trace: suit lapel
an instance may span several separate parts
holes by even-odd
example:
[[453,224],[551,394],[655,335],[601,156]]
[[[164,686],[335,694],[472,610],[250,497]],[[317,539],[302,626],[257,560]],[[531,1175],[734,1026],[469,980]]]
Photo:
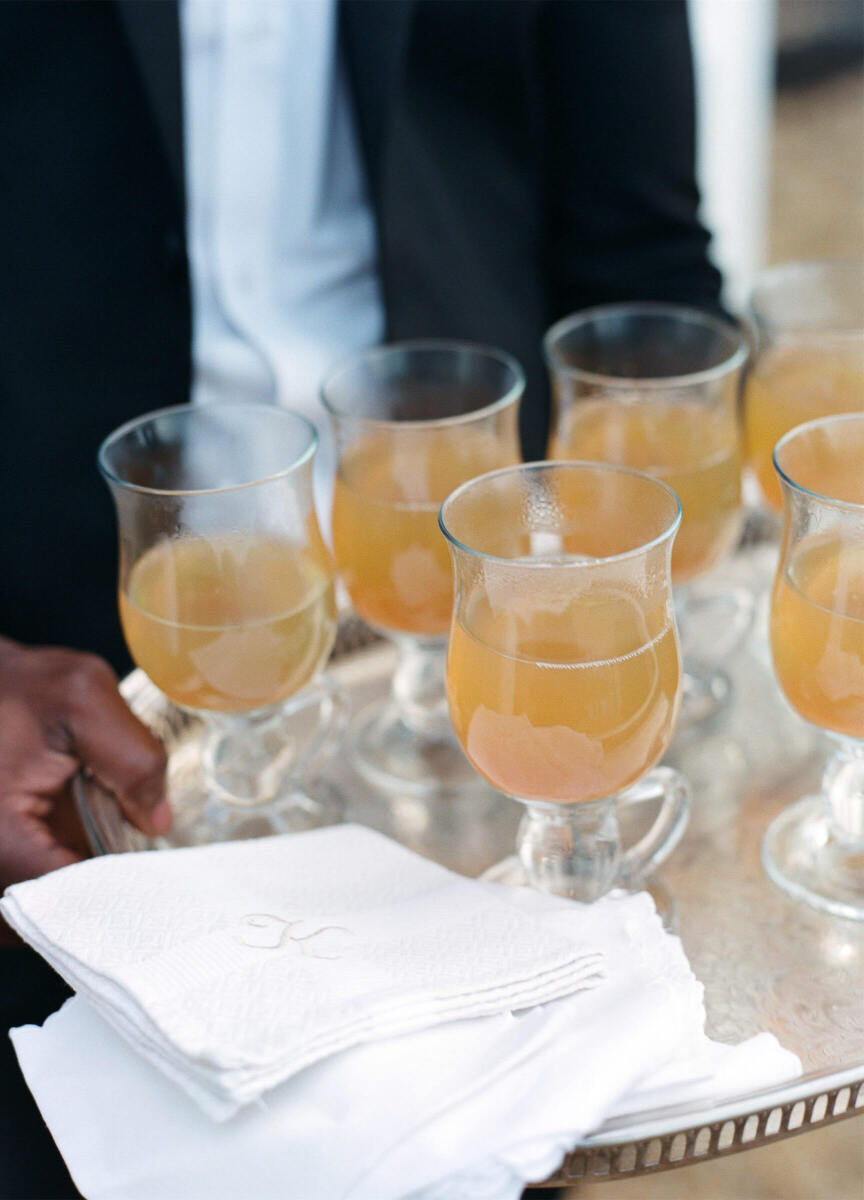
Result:
[[372,194],[377,196],[390,117],[393,109],[392,101],[400,80],[413,15],[418,0],[340,0],[339,15],[341,44],[352,89],[354,108]]
[[177,0],[114,0],[120,21],[142,81],[181,201],[185,194],[185,175],[183,141],[183,118],[179,13]]

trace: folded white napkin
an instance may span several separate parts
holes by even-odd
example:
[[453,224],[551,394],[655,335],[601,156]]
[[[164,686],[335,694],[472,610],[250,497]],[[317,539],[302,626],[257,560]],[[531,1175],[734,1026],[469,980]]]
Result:
[[647,895],[606,899],[588,907],[524,891],[502,889],[502,901],[544,928],[604,947],[607,976],[603,985],[527,1011],[463,1020],[344,1051],[305,1070],[226,1123],[217,1125],[159,1072],[130,1049],[80,997],[70,1001],[41,1028],[25,1027],[12,1033],[21,1068],[80,1190],[88,1200],[174,1200],[391,1200],[408,1195],[420,1200],[515,1200],[525,1183],[549,1175],[567,1151],[614,1113],[709,1097],[716,1100],[798,1075],[799,1062],[766,1034],[736,1048],[710,1043],[703,1033],[702,989],[691,973],[679,941],[664,932]]
[[347,1048],[462,1018],[519,1010],[594,986],[602,977],[601,947],[575,925],[562,930],[541,920],[533,910],[511,903],[506,890],[460,877],[365,828],[343,826],[297,835],[203,847],[98,858],[10,888],[0,904],[5,919],[140,1053],[189,1092],[213,1116],[221,1120],[304,1068]]

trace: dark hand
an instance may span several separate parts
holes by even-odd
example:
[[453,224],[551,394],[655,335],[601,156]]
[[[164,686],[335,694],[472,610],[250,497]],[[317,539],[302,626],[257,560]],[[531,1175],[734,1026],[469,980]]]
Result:
[[87,851],[67,785],[78,770],[85,766],[115,796],[128,819],[146,834],[166,833],[172,819],[164,791],[165,752],[158,740],[134,717],[121,697],[111,667],[97,657],[63,649],[25,647],[0,638],[0,893],[8,884],[37,876],[79,860]]

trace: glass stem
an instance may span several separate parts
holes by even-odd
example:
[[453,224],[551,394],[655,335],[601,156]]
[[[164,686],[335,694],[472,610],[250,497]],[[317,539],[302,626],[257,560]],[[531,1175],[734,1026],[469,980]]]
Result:
[[428,737],[452,739],[453,735],[447,706],[445,676],[446,652],[446,639],[401,637],[398,639],[399,659],[393,678],[393,692],[403,721],[412,730]]
[[[302,789],[304,776],[340,737],[347,723],[350,707],[347,697],[337,683],[325,673],[290,699],[275,706],[250,712],[231,714],[212,713],[204,715],[205,735],[201,763],[214,800],[248,808],[267,804],[277,798],[283,803],[294,789]],[[303,796],[303,806],[309,808],[309,797]]]
[[827,805],[830,836],[820,853],[822,871],[835,887],[839,887],[850,896],[864,897],[864,747],[860,743],[843,740],[839,749],[828,761],[823,775],[822,790]]
[[864,851],[864,748],[858,744],[844,741],[826,765],[823,777],[823,791],[828,803],[830,824],[834,837],[841,842],[856,844]]
[[518,837],[518,854],[531,885],[539,890],[587,902],[597,899],[613,886],[620,859],[620,843],[614,798],[590,802],[562,805],[526,801],[526,812],[521,821]]
[[684,666],[682,708],[679,728],[683,729],[698,724],[712,716],[725,701],[729,692],[729,681],[719,665],[723,656],[711,657],[711,646],[717,646],[715,641],[701,646],[703,653],[707,647],[709,658],[700,653],[700,640],[694,625],[694,596],[690,583],[676,585],[674,592],[675,611]]
[[207,714],[205,721],[205,738],[202,759],[206,777],[215,797],[234,805],[252,807],[271,801],[282,786],[296,752],[294,741],[285,734],[283,709],[277,708],[237,714]]

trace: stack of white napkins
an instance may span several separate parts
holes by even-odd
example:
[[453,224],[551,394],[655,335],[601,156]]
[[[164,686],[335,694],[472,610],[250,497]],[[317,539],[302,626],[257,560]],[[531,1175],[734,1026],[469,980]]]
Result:
[[90,1200],[133,1200],[184,1195],[185,1200],[308,1200],[483,1197],[512,1200],[526,1181],[548,1175],[568,1149],[615,1113],[704,1097],[716,1099],[793,1077],[801,1065],[767,1034],[737,1048],[714,1045],[704,1036],[702,996],[677,939],[665,933],[647,895],[607,899],[589,906],[462,879],[367,830],[349,826],[285,838],[92,861],[8,890],[2,913],[80,992],[41,1028],[25,1027],[12,1034],[23,1072],[80,1190]]
[[182,1086],[216,1119],[225,1118],[304,1068],[348,1048],[456,1019],[505,1012],[547,1002],[594,984],[602,973],[602,954],[579,938],[550,927],[510,903],[503,889],[481,886],[416,856],[385,837],[356,825],[291,836],[172,851],[105,857],[10,888],[0,905],[7,920],[134,1048]]

